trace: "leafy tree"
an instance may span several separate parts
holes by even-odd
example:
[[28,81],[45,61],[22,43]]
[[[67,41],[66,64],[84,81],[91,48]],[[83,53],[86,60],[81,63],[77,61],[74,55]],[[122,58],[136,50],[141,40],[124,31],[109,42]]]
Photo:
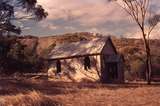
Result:
[[[21,32],[21,29],[15,25],[14,26],[13,21],[15,21],[23,19],[34,19],[38,21],[39,21],[47,17],[48,14],[47,14],[41,5],[37,5],[37,0],[0,0],[0,33],[1,35],[8,32],[12,32],[18,34],[22,33]],[[25,13],[25,16],[19,17],[18,18],[15,14],[16,12],[23,13]]]
[[[32,20],[39,21],[47,17],[48,14],[47,13],[43,8],[42,6],[37,4],[37,0],[0,0],[0,66],[1,70],[6,69],[10,67],[10,64],[27,63],[29,59],[27,58],[28,54],[25,54],[24,45],[21,45],[16,36],[6,37],[2,35],[8,34],[9,36],[9,32],[15,33],[16,34],[20,34],[22,29],[15,24],[14,23],[15,21],[28,20]],[[19,67],[23,67],[23,65],[11,65],[14,66]],[[17,13],[22,15],[16,15]],[[31,59],[32,61],[32,58]]]
[[[41,69],[42,69],[44,65],[43,66],[43,61],[41,59],[37,54],[34,47],[32,48],[30,48],[29,44],[28,46],[19,41],[20,37],[14,36],[13,35],[9,37],[1,37],[5,39],[1,40],[0,38],[0,73],[4,73],[9,75],[14,73],[16,72],[23,73],[28,72],[26,73],[33,72],[37,72]],[[33,42],[38,42],[38,40],[37,40]],[[36,44],[32,44],[35,45],[36,47]]]
[[158,14],[152,14],[154,13],[150,11],[151,4],[152,0],[108,0],[110,1],[114,1],[126,11],[132,18],[135,23],[136,21],[136,23],[140,29],[142,34],[142,37],[144,42],[144,46],[146,53],[146,75],[148,83],[149,85],[151,81],[151,70],[152,72],[151,65],[151,58],[150,41],[150,37],[151,33],[157,25],[160,20],[160,15]]

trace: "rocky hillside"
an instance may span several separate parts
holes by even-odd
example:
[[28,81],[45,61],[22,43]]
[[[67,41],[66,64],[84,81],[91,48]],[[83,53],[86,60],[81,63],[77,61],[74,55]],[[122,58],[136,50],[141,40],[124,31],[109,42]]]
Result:
[[[32,51],[32,54],[37,54],[41,57],[45,57],[50,51],[50,50],[54,49],[55,46],[62,43],[71,42],[75,42],[85,40],[90,40],[94,38],[101,37],[107,37],[100,34],[95,34],[86,32],[82,32],[80,33],[70,33],[62,35],[51,36],[45,37],[35,37],[31,36],[17,37],[17,39],[29,49]],[[133,76],[141,76],[141,74],[144,74],[143,71],[145,68],[145,63],[144,65],[145,57],[145,53],[144,48],[143,41],[139,39],[118,38],[117,38],[112,36],[112,38],[113,42],[117,49],[119,53],[123,54],[125,59],[125,68],[126,72]],[[153,65],[155,69],[153,70],[159,70],[160,68],[160,40],[155,39],[150,41],[151,46],[152,62],[154,63]]]

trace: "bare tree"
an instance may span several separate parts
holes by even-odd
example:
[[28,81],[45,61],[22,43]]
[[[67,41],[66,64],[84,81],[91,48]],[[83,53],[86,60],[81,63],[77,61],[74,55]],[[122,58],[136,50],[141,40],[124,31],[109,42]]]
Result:
[[160,15],[156,14],[152,14],[154,13],[150,11],[151,7],[151,0],[108,0],[110,1],[114,1],[126,11],[132,18],[135,23],[136,21],[136,23],[140,29],[142,34],[142,37],[144,42],[144,46],[146,54],[146,61],[145,59],[146,65],[146,76],[148,83],[149,85],[151,81],[151,73],[152,69],[151,64],[151,58],[150,41],[150,37],[151,33],[157,25],[160,20]]

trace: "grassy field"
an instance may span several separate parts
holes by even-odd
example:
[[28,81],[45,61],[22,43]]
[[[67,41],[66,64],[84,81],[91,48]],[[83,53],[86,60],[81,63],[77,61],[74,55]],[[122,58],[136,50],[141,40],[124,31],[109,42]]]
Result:
[[43,80],[30,80],[32,79],[26,80],[5,79],[1,79],[0,84],[0,106],[159,106],[160,104],[160,85],[158,84],[147,85],[143,83],[144,84],[127,84],[119,85],[113,84],[107,85],[109,84],[88,83],[72,83],[58,82]]

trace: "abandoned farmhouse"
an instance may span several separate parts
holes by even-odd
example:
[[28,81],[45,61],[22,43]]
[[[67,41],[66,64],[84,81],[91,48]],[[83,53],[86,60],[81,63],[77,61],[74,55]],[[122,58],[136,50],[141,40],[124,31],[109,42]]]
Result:
[[96,38],[90,41],[82,41],[71,43],[56,45],[54,49],[48,54],[47,58],[49,65],[48,69],[52,69],[51,68],[57,72],[58,73],[62,73],[64,77],[65,76],[69,78],[73,81],[91,80],[92,81],[100,81],[104,83],[123,83],[124,81],[124,76],[123,63],[124,61],[123,56],[118,53],[110,37],[108,37],[104,39],[100,38]]

